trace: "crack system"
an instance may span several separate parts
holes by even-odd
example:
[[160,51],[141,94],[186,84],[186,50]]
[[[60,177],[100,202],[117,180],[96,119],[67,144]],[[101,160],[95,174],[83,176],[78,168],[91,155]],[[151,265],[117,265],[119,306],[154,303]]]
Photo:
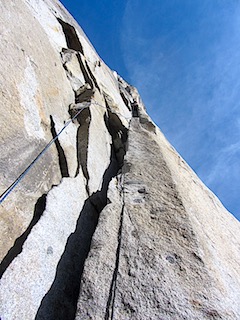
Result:
[[120,220],[118,232],[118,244],[116,252],[116,257],[115,266],[111,282],[106,308],[104,320],[108,320],[110,319],[112,320],[114,315],[114,308],[116,292],[117,284],[117,279],[119,267],[120,255],[121,246],[122,238],[123,222],[125,205],[124,194],[124,190],[122,184],[120,185],[122,186],[121,193],[123,202],[120,216]]
[[[93,235],[97,226],[99,217],[101,212],[108,202],[107,194],[109,184],[113,177],[117,176],[122,167],[125,153],[126,152],[127,130],[122,124],[118,117],[109,111],[107,116],[105,113],[105,120],[106,126],[112,138],[110,163],[104,174],[102,186],[101,190],[91,195],[85,202],[82,210],[79,216],[76,227],[75,232],[71,234],[68,240],[63,254],[58,264],[55,279],[50,289],[43,299],[36,316],[35,320],[74,320],[77,308],[77,303],[79,295],[82,275],[85,261],[89,253]],[[119,243],[117,253],[116,265],[111,292],[116,284],[116,278],[118,269],[121,240],[122,218],[121,219],[119,237]],[[122,143],[122,147],[120,147],[120,140]]]
[[[80,288],[81,279],[84,267],[84,263],[89,253],[91,244],[92,237],[98,224],[99,215],[108,202],[107,194],[109,184],[113,177],[117,176],[123,165],[128,134],[128,130],[123,126],[117,115],[111,112],[108,105],[108,113],[104,115],[105,124],[112,138],[110,163],[104,174],[102,186],[101,190],[91,195],[85,202],[77,222],[75,232],[70,235],[67,242],[64,253],[59,261],[54,282],[42,301],[36,316],[35,320],[73,320],[75,317]],[[62,20],[58,19],[65,35],[68,48],[77,52],[77,57],[86,83],[90,85],[90,93],[94,95],[95,87],[100,91],[97,81],[92,72],[87,62],[82,60],[83,48],[78,38],[75,28]],[[21,253],[24,243],[34,227],[40,219],[46,207],[46,202],[47,194],[43,194],[36,202],[33,217],[29,225],[23,234],[17,239],[12,247],[2,261],[0,265],[0,278],[17,255]],[[89,109],[85,109],[78,121],[80,125],[78,129],[77,140],[77,151],[78,166],[76,174],[78,174],[80,165],[87,181],[89,180],[89,176],[87,168],[87,155],[89,124],[91,119],[91,115]],[[123,203],[118,234],[118,243],[115,266],[107,304],[105,319],[108,319],[111,313],[111,320],[113,316],[113,312],[120,253],[123,220],[124,204]],[[68,165],[64,151],[58,139],[56,138],[55,143],[57,149],[60,169],[62,177],[69,177]],[[54,139],[57,135],[54,120],[50,114],[51,132]],[[75,90],[75,103],[79,103],[81,99],[86,100],[83,95],[78,95]]]
[[[119,267],[120,258],[120,254],[122,239],[123,223],[125,206],[124,187],[124,170],[121,170],[120,183],[121,188],[120,193],[122,200],[122,209],[120,215],[120,220],[118,232],[118,245],[116,250],[116,254],[115,267],[113,273],[107,302],[106,307],[104,319],[105,320],[113,319],[114,315],[114,310],[115,300],[117,285],[117,279]],[[108,129],[111,134],[113,138],[114,144],[115,142],[116,155],[121,163],[121,169],[124,164],[124,157],[127,151],[127,145],[128,133],[129,129],[124,128],[124,130],[116,130],[115,126],[119,127],[120,119],[114,114],[109,111],[110,119],[112,119],[108,126]],[[123,142],[122,145],[118,142],[120,137]]]
[[77,58],[79,62],[80,68],[84,77],[85,82],[89,84],[93,90],[94,86],[94,85],[92,80],[85,67],[80,54],[78,52],[77,57]]
[[87,62],[88,61],[85,61],[86,67],[91,78],[94,83],[95,87],[100,91],[98,92],[101,92],[96,79],[91,70]]

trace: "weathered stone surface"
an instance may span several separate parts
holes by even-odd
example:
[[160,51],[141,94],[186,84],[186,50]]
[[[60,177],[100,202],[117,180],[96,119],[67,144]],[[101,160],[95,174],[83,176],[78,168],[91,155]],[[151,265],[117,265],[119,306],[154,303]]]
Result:
[[[33,228],[23,246],[22,253],[15,258],[1,279],[0,296],[0,309],[4,319],[19,319],[19,313],[23,319],[34,319],[43,297],[50,287],[54,279],[58,263],[64,251],[67,240],[70,234],[74,231],[79,214],[86,198],[86,192],[82,176],[80,175],[76,178],[64,178],[60,185],[52,189],[49,193],[47,197],[46,207],[40,220]],[[71,203],[68,202],[66,196],[69,192],[71,189]],[[11,295],[11,299],[6,293],[8,291]],[[66,200],[62,203],[60,199]],[[25,306],[28,301],[28,307]]]
[[239,270],[240,226],[236,219],[229,214],[216,197],[207,189],[165,138],[149,117],[136,89],[107,67],[98,55],[78,25],[57,0],[3,0],[0,4],[0,44],[2,55],[0,63],[1,127],[0,139],[2,152],[0,158],[1,183],[0,191],[4,192],[56,135],[61,132],[58,137],[4,201],[0,204],[0,232],[1,236],[0,253],[0,320],[129,319],[218,319],[235,320],[240,318],[240,279]]
[[[93,247],[86,262],[78,307],[77,320],[83,315],[90,319],[236,319],[240,316],[238,302],[240,282],[237,272],[239,265],[237,248],[231,242],[238,242],[239,233],[232,234],[229,241],[221,242],[219,237],[224,237],[225,229],[219,230],[212,225],[208,238],[204,238],[206,230],[199,230],[201,215],[205,215],[205,220],[210,219],[211,203],[202,202],[202,208],[194,206],[198,213],[198,222],[192,216],[193,205],[186,207],[186,190],[188,186],[183,183],[182,188],[178,188],[176,177],[181,181],[186,181],[186,176],[197,183],[197,187],[188,192],[196,192],[195,196],[200,195],[203,189],[205,202],[209,200],[217,206],[229,224],[229,233],[239,227],[232,218],[228,219],[228,214],[215,197],[202,184],[191,170],[176,153],[159,132],[157,137],[143,129],[138,119],[132,119],[129,134],[129,147],[125,160],[122,181],[124,205],[122,205],[122,227],[119,240],[120,246],[116,249],[115,268],[109,281],[109,268],[106,264],[104,257],[109,256],[108,263],[113,263],[111,258],[112,250],[109,245]],[[94,238],[94,243],[101,243],[102,235],[108,223],[107,217],[104,222],[99,223]],[[172,158],[168,153],[173,153],[176,162],[173,167],[179,167],[179,162],[185,167],[184,173],[171,171],[172,167],[168,164],[167,160]],[[98,286],[99,280],[103,278],[109,289],[109,293],[106,298],[106,288]],[[120,210],[113,210],[114,219],[120,219]],[[116,242],[116,231],[110,235],[112,245]],[[92,267],[93,263],[100,260],[101,269]],[[224,255],[223,251],[231,253],[232,257]],[[112,203],[105,208],[111,210]],[[92,307],[96,303],[98,311]],[[169,149],[163,151],[164,147]]]
[[121,222],[121,216],[123,204],[121,180],[121,175],[117,179],[115,178],[111,181],[108,192],[109,203],[102,211],[98,222],[98,226],[92,240],[90,252],[84,266],[84,272],[81,283],[81,288],[76,319],[104,319],[106,312],[106,306],[109,296],[110,289],[114,284],[112,280],[113,275],[117,273],[116,264],[116,255],[118,247],[118,242],[119,230]]

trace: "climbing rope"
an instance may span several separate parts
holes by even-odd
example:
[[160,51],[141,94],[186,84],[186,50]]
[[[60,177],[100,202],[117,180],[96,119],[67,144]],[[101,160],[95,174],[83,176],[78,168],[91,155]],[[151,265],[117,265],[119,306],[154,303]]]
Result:
[[60,135],[73,120],[77,118],[80,113],[85,109],[89,107],[89,105],[80,109],[73,118],[70,119],[59,132],[44,148],[38,155],[31,163],[17,178],[1,195],[0,198],[0,204],[2,203],[13,190],[24,177],[29,171],[33,166],[42,156],[55,141],[57,140]]
[[[58,138],[60,135],[72,121],[78,117],[78,116],[82,111],[90,106],[90,104],[86,106],[81,108],[74,116],[74,117],[69,120],[59,132],[44,148],[38,155],[31,163],[16,179],[1,195],[0,198],[0,204],[2,204],[2,203],[13,190],[24,177],[30,170],[33,166],[42,156],[48,149]],[[91,102],[91,104],[97,105],[105,109],[106,109],[106,106],[104,106],[99,103],[94,99]],[[127,117],[117,112],[113,112],[123,117],[128,120],[132,118],[131,117]]]
[[132,117],[131,116],[127,117],[124,115],[116,111],[113,112],[110,108],[111,107],[107,107],[103,105],[102,105],[99,103],[94,99],[93,98],[93,102],[90,103],[93,104],[94,104],[99,106],[105,109],[109,110],[113,113],[119,115],[127,120],[130,120]]

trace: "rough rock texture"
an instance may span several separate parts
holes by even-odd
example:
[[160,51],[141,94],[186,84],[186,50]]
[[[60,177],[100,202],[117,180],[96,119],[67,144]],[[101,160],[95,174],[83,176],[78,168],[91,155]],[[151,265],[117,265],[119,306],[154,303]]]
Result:
[[0,4],[0,43],[2,55],[0,63],[1,127],[0,139],[1,143],[0,169],[1,173],[0,192],[4,192],[35,159],[52,138],[56,139],[6,198],[1,197],[0,214],[0,260],[0,320],[35,319],[39,320],[108,319],[212,319],[233,320],[240,319],[240,252],[240,223],[224,208],[216,197],[203,184],[167,141],[148,116],[136,89],[125,82],[117,73],[110,70],[99,57],[79,26],[57,0],[3,0]]

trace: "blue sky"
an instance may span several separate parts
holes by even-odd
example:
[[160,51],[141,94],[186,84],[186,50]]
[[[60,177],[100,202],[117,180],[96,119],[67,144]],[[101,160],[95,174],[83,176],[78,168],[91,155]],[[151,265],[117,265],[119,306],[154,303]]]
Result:
[[104,61],[129,82],[137,87],[150,115],[173,145],[204,182],[219,198],[228,210],[240,220],[240,101],[240,0],[154,0],[142,1],[138,0],[120,1],[116,0],[90,1],[85,0],[79,1],[62,0],[61,1],[77,20]]

